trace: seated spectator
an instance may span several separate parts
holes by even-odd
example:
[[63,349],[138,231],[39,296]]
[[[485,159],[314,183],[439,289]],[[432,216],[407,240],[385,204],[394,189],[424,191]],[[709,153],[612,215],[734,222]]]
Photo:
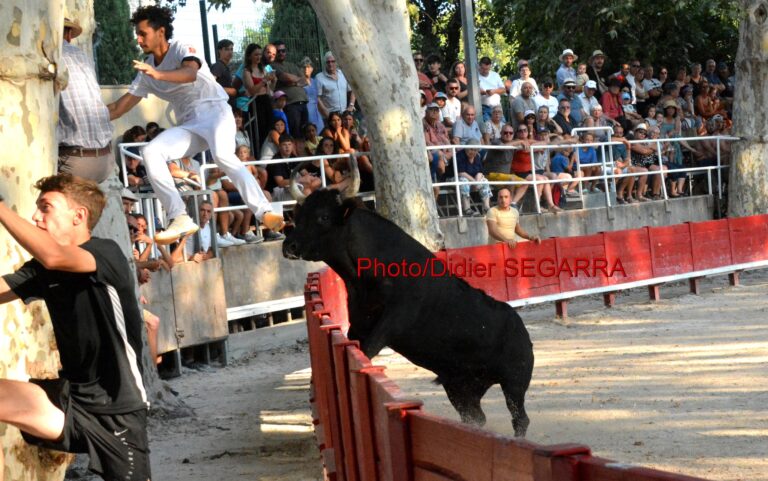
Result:
[[615,77],[609,80],[608,86],[609,91],[603,94],[600,101],[602,108],[603,114],[610,119],[617,122],[621,122],[624,118],[624,112],[622,107],[621,94],[621,81]]
[[542,84],[540,93],[533,99],[537,109],[543,106],[547,106],[551,115],[554,116],[558,108],[558,101],[555,96],[551,95],[554,87],[553,83],[550,79],[546,79]]
[[213,207],[212,202],[204,201],[199,204],[199,224],[200,228],[198,232],[192,236],[191,242],[186,236],[180,241],[184,243],[184,248],[188,260],[198,263],[213,258],[214,254],[211,241],[212,235],[212,229],[208,226],[213,214]]
[[[577,155],[577,165],[584,174],[585,177],[599,177],[603,173],[600,161],[598,158],[595,148],[591,146],[580,146],[576,149]],[[600,179],[594,179],[586,182],[586,188],[593,193],[596,186],[603,191],[605,187]],[[594,132],[588,131],[581,134],[581,143],[588,144],[595,142]]]
[[504,124],[503,121],[503,109],[501,105],[493,107],[489,121],[485,123],[485,132],[482,138],[482,144],[488,144],[495,140],[500,140],[501,134],[501,130]]
[[570,114],[572,109],[570,100],[564,98],[560,100],[559,99],[557,113],[553,119],[561,129],[566,136],[571,136],[574,128],[578,127],[578,123],[572,120]]
[[632,98],[630,93],[625,92],[621,94],[622,104],[622,108],[626,119],[633,128],[638,124],[644,121],[643,117],[636,111],[636,107],[631,102]]
[[239,146],[243,145],[251,147],[251,141],[248,133],[244,129],[244,125],[243,112],[236,108],[233,111],[237,131],[236,132],[236,145]]
[[287,135],[286,128],[287,124],[285,120],[277,118],[274,121],[272,130],[270,130],[264,143],[261,149],[260,160],[269,160],[273,158],[279,150],[279,140],[282,136]]
[[152,190],[151,184],[149,182],[147,175],[146,169],[139,159],[132,156],[126,155],[125,159],[126,167],[126,171],[127,185],[130,190],[136,192],[148,192]]
[[150,122],[145,125],[146,139],[144,139],[148,142],[154,139],[162,130],[156,122]]
[[[719,115],[725,119],[727,113],[721,108],[719,104],[716,100],[717,90],[710,88],[709,81],[705,78],[700,82],[699,93],[695,100],[695,113],[701,117],[703,121],[706,121],[715,115]],[[711,91],[712,89],[714,92],[714,97]]]
[[[288,201],[293,199],[289,191],[292,167],[292,164],[285,162],[270,164],[267,167],[268,176],[267,189],[271,194],[273,201]],[[293,140],[288,134],[282,134],[279,140],[279,149],[273,158],[274,160],[295,158],[293,151]],[[306,178],[304,183],[299,179],[302,189],[307,193],[307,187],[312,179]]]
[[[457,80],[452,79],[447,82],[445,97],[445,106],[441,108],[441,114],[444,125],[450,130],[460,117],[462,104],[457,95],[459,91],[459,84]],[[441,93],[438,93],[437,98],[439,99]]]
[[[658,103],[663,93],[662,90],[662,83],[658,79],[652,78],[648,78],[646,72],[646,77],[643,81],[643,87],[647,95],[646,103],[648,106],[655,105]],[[649,116],[646,112],[646,117],[650,117]]]
[[551,134],[548,138],[552,136],[559,136],[563,134],[562,128],[549,116],[549,108],[545,105],[543,105],[538,107],[535,124],[534,125],[536,132],[546,132],[547,134]]
[[638,69],[634,79],[635,83],[635,111],[644,117],[648,106],[647,103],[649,96],[645,86],[645,69]]
[[168,168],[176,184],[177,189],[181,191],[199,190],[203,187],[200,175],[200,163],[190,157],[185,157],[168,163]]
[[301,153],[302,156],[313,156],[317,148],[322,137],[317,135],[317,127],[312,123],[308,123],[303,126],[302,132],[304,144],[303,149]]
[[586,127],[603,127],[603,129],[593,132],[593,141],[601,142],[605,142],[609,139],[611,130],[616,126],[621,124],[605,115],[602,106],[597,105],[592,107],[591,115],[585,120],[584,125]]
[[726,87],[722,82],[717,74],[716,67],[716,63],[714,59],[710,59],[706,61],[705,68],[703,75],[707,81],[710,88],[716,90],[719,92],[725,91]]
[[[631,159],[632,165],[637,172],[659,171],[659,165],[655,143],[649,142],[631,143]],[[646,195],[647,191],[647,175],[638,176],[636,199],[641,202],[646,202],[650,200]],[[646,124],[640,123],[634,130],[634,134],[635,140],[646,140],[648,137],[648,128]],[[657,196],[660,189],[661,179],[657,176],[653,176],[652,183],[652,192]]]
[[481,138],[482,136],[479,125],[475,119],[476,115],[475,109],[470,105],[465,105],[462,111],[460,120],[454,124],[452,131],[451,143],[456,144],[466,144],[467,140]]
[[513,125],[520,125],[524,120],[525,115],[530,111],[535,113],[536,103],[534,99],[534,87],[530,82],[526,81],[522,85],[520,95],[513,100],[510,106],[510,115]]
[[[359,156],[357,157],[360,176],[360,192],[372,192],[375,188],[374,184],[373,169],[373,162],[371,154],[364,156]],[[372,152],[371,143],[369,137],[363,136],[362,152]]]
[[558,97],[558,101],[563,100],[568,100],[570,105],[570,118],[574,126],[576,127],[580,126],[584,118],[583,118],[581,113],[582,111],[581,100],[576,94],[576,85],[574,79],[567,79],[563,84],[560,95]]
[[351,111],[344,111],[341,115],[343,128],[349,131],[350,145],[354,152],[361,150],[362,140],[362,135],[360,135],[357,121]]
[[[516,135],[515,141],[506,143],[508,145],[520,147],[520,149],[514,152],[511,167],[511,173],[525,180],[530,181],[536,176],[536,181],[546,181],[547,177],[543,175],[537,174],[533,171],[533,163],[531,157],[530,147],[533,145],[541,144],[542,142],[528,140],[528,128],[524,125],[520,125],[515,129]],[[543,196],[550,212],[554,213],[558,213],[563,210],[553,203],[552,190],[550,184],[546,183],[544,184],[537,184],[537,191],[539,199]],[[518,204],[527,190],[527,184],[524,189],[520,189],[514,193],[513,203]]]
[[523,122],[519,125],[525,125],[528,130],[528,140],[535,140],[537,131],[536,122],[537,117],[535,111],[531,110],[525,111]]
[[717,75],[721,82],[725,88],[720,92],[719,96],[725,100],[727,105],[732,101],[735,90],[735,77],[730,74],[729,68],[726,62],[719,62],[717,66]]
[[[147,141],[147,135],[145,129],[138,125],[135,125],[123,133],[122,138],[120,143],[138,143]],[[126,150],[140,156],[139,147],[134,145],[133,147],[128,147]]]
[[[339,190],[344,190],[351,181],[349,169],[349,161],[347,155],[335,158],[323,159],[323,168],[325,176],[327,188],[335,188]],[[339,154],[336,143],[331,137],[322,137],[316,150],[313,155],[318,156],[329,156]],[[307,168],[305,162],[306,173],[311,175],[320,176],[320,163],[318,159],[311,162],[312,166]]]
[[582,108],[581,116],[584,120],[590,116],[593,107],[600,104],[599,100],[594,96],[597,91],[597,86],[596,82],[591,80],[586,82],[582,93],[578,95]]
[[[446,127],[439,121],[439,107],[434,103],[428,106],[425,117],[422,122],[425,139],[427,146],[435,146],[450,145],[450,141]],[[441,149],[428,151],[430,159],[430,171],[433,182],[436,182],[442,179],[445,172],[446,166],[452,158],[452,151],[449,149]]]
[[[583,173],[580,169],[576,169],[576,161],[573,146],[565,144],[561,150],[556,150],[550,160],[547,172],[544,173],[548,178],[561,180],[576,179],[583,177]],[[564,185],[567,197],[575,197],[579,196],[577,189],[579,183],[578,179]],[[562,138],[556,138],[557,143],[572,142],[574,140],[566,140]]]
[[426,62],[427,64],[427,70],[426,74],[432,84],[432,87],[435,92],[445,92],[447,80],[449,79],[442,73],[441,68],[442,64],[439,55],[435,54],[428,55]]
[[139,200],[133,192],[126,188],[122,188],[121,197],[123,208],[124,214],[129,214],[133,209],[134,204]]
[[[457,168],[461,199],[462,211],[465,216],[478,216],[483,215],[489,210],[490,206],[491,189],[482,172],[483,167],[479,149],[467,147],[457,153]],[[471,206],[470,191],[479,191],[483,206],[483,211],[479,212]],[[480,145],[482,141],[478,138],[469,138],[464,145]],[[481,182],[470,186],[469,182]]]
[[324,137],[330,137],[334,139],[340,153],[354,153],[355,151],[352,145],[352,137],[350,131],[344,127],[342,116],[340,112],[331,112],[328,117],[326,123],[326,127],[320,135]]
[[468,80],[466,77],[466,69],[465,64],[461,61],[457,61],[452,65],[451,70],[451,74],[452,78],[456,80],[459,84],[459,92],[455,95],[460,101],[465,99],[468,95]]
[[[614,132],[611,141],[621,143],[611,146],[613,157],[614,166],[613,173],[617,175],[641,172],[640,170],[632,166],[630,153],[631,147],[624,135],[624,130],[623,126],[619,124],[614,127]],[[636,203],[637,201],[632,195],[636,179],[634,176],[620,178],[616,180],[617,190],[617,204],[627,204]]]
[[701,118],[695,114],[695,100],[693,96],[693,88],[690,84],[681,89],[681,96],[678,100],[679,110],[681,117],[682,130],[685,132],[684,137],[695,136],[702,124]]
[[511,85],[509,93],[510,98],[513,99],[521,95],[523,83],[530,83],[533,89],[532,95],[535,97],[539,94],[539,88],[535,79],[531,77],[531,71],[530,67],[527,63],[522,65],[519,70],[520,74],[520,78],[514,80]]
[[[229,229],[222,237],[229,243],[233,245],[242,245],[246,243],[256,244],[262,241],[262,238],[251,232],[251,222],[253,218],[253,214],[251,210],[247,208],[237,210],[229,211],[233,216]],[[245,203],[233,183],[228,179],[222,179],[222,188],[226,192],[229,206],[244,206]],[[250,148],[246,146],[237,146],[236,153],[241,162],[249,162],[253,160],[251,153]],[[258,169],[253,165],[247,165],[246,168],[251,175],[258,181],[259,175]],[[270,200],[269,192],[264,192],[267,199]]]

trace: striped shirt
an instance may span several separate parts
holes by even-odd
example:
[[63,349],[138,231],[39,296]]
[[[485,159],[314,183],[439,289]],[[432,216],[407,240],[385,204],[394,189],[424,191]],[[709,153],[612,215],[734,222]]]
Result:
[[59,120],[57,128],[58,145],[88,148],[92,149],[105,147],[111,142],[113,135],[113,128],[110,122],[108,109],[102,100],[100,89],[91,60],[83,51],[65,41],[62,50],[62,61],[70,73],[67,88],[61,92]]

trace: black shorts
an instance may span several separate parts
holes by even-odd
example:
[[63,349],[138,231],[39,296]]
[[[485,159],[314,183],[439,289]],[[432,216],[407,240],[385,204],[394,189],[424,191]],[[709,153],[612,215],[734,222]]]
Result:
[[146,426],[147,410],[143,409],[131,412],[118,414],[99,414],[88,412],[75,400],[70,398],[68,381],[60,379],[50,379],[46,380],[30,379],[30,382],[39,386],[45,391],[50,401],[65,413],[65,423],[62,435],[59,439],[54,441],[42,439],[22,431],[22,436],[27,443],[45,448],[72,453],[88,453],[90,460],[89,468],[103,477],[107,481],[147,481],[150,477],[150,468],[148,442]]

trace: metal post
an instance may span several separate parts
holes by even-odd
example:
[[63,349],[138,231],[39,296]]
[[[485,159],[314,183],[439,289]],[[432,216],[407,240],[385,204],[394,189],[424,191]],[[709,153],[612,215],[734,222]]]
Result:
[[210,65],[212,64],[211,59],[209,42],[208,27],[206,4],[205,0],[200,0],[199,3],[203,41],[204,54],[206,62]]
[[218,47],[219,38],[218,33],[218,29],[216,24],[212,25],[213,44],[215,48],[215,61],[219,62]]
[[473,8],[473,4],[472,0],[459,0],[461,11],[461,15],[465,60],[464,60],[468,82],[468,95],[467,100],[470,105],[474,106],[477,115],[478,123],[482,123],[482,110],[480,101],[478,77],[478,60],[475,33]]

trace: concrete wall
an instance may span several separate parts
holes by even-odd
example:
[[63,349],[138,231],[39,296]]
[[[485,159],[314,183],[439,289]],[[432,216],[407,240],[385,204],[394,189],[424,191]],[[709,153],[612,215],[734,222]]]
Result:
[[[163,128],[168,128],[175,125],[175,118],[168,103],[153,95],[149,95],[130,111],[120,118],[112,121],[115,139],[119,139],[124,132],[135,125],[139,125],[143,127],[149,122],[156,122]],[[101,86],[102,99],[107,104],[114,102],[127,92],[128,86]]]
[[[529,233],[538,234],[541,238],[578,236],[603,232],[651,226],[659,226],[690,222],[712,220],[713,198],[705,196],[677,198],[666,202],[661,201],[615,206],[609,209],[602,208],[566,211],[559,214],[521,215],[521,225]],[[445,239],[446,248],[458,248],[487,243],[488,234],[484,218],[480,217],[442,219],[440,223]]]

